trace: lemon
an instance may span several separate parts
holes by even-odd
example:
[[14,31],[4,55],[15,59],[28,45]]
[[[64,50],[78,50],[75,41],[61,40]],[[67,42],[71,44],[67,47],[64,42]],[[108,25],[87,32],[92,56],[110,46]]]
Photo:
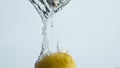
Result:
[[35,63],[35,68],[76,68],[76,65],[73,59],[68,53],[62,52],[56,52],[58,53],[54,53],[48,56],[46,56],[39,61],[40,62]]

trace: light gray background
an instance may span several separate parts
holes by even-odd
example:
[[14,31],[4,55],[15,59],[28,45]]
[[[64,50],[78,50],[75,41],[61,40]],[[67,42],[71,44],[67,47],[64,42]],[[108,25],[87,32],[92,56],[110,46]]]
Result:
[[[59,36],[60,44],[63,48],[68,49],[71,54],[74,58],[77,64],[77,68],[107,68],[120,67],[120,0],[72,0],[64,9],[55,16],[55,22],[59,24],[56,25],[60,28],[55,28],[59,30],[58,32]],[[34,68],[34,64],[37,59],[38,56],[40,51],[41,27],[41,19],[34,8],[29,2],[28,0],[0,0],[0,68]]]

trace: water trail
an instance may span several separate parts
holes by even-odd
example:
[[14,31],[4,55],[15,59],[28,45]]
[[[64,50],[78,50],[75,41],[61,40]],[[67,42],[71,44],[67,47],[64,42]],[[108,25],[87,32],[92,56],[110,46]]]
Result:
[[70,1],[71,0],[29,0],[34,7],[35,8],[42,19],[43,24],[42,31],[42,39],[43,37],[42,42],[43,40],[40,55],[38,59],[39,62],[42,58],[43,57],[46,55],[49,55],[52,51],[53,49],[53,53],[56,49],[59,51],[59,44],[58,40],[55,39],[54,28],[53,16],[59,11],[62,10],[63,7],[67,5]]

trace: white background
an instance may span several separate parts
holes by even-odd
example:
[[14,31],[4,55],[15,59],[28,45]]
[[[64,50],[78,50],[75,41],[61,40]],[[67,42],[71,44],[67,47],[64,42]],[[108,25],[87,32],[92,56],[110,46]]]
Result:
[[[56,25],[59,26],[58,31],[57,31],[59,35],[60,45],[64,48],[68,50],[75,60],[77,64],[77,68],[109,68],[120,67],[120,0],[72,0],[64,9],[55,16],[55,22],[59,24]],[[41,23],[42,25],[41,19],[38,14],[34,8],[29,2],[28,0],[0,0],[0,68],[34,68],[34,64],[37,59],[38,56],[40,51],[40,47],[41,43],[40,44],[41,38]]]

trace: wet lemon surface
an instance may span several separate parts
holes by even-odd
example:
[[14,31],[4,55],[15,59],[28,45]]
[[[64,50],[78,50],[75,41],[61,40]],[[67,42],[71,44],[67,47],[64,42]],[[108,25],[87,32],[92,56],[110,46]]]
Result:
[[41,60],[35,64],[35,68],[76,68],[76,65],[73,59],[68,53],[62,52],[58,52],[53,54],[52,54],[48,56],[46,56],[43,58],[41,59],[43,60]]

